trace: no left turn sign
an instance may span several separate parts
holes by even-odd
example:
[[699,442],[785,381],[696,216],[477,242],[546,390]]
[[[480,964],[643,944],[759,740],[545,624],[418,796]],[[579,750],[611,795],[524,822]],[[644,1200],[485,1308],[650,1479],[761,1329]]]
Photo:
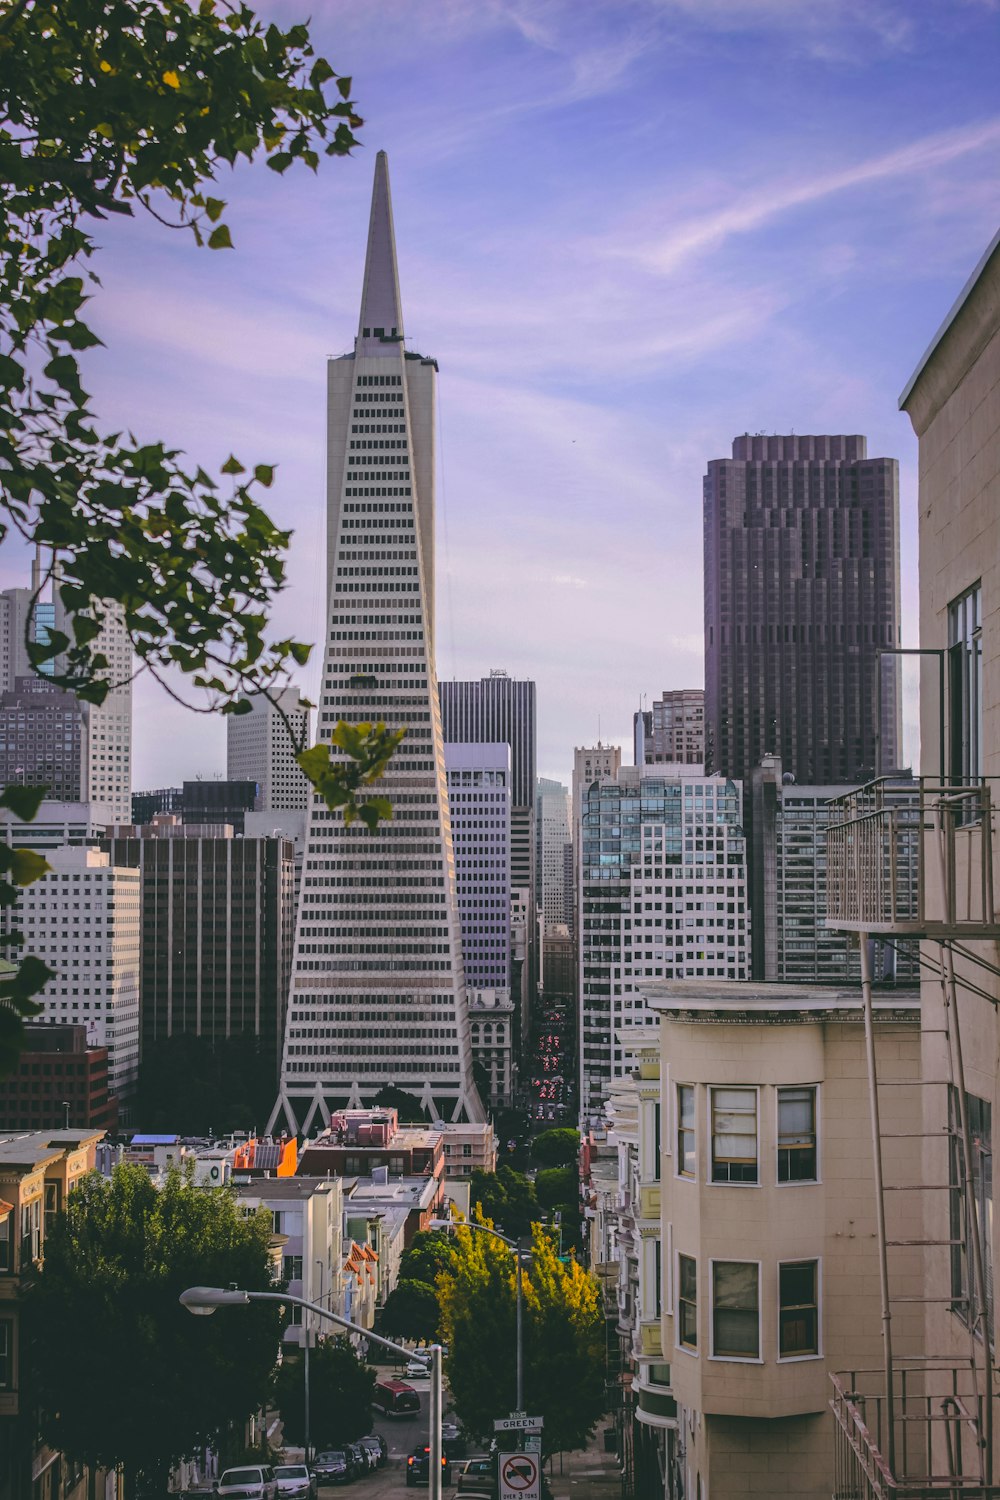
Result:
[[500,1491],[499,1500],[540,1500],[540,1455],[526,1452],[518,1453],[501,1455],[499,1461]]

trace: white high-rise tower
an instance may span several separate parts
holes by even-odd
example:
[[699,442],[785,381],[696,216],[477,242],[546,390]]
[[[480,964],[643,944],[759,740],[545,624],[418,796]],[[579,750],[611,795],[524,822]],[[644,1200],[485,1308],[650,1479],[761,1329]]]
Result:
[[361,1106],[387,1084],[415,1093],[431,1113],[478,1121],[485,1117],[474,1085],[434,653],[435,361],[405,350],[386,155],[377,154],[360,321],[354,351],[328,363],[329,614],[317,737],[327,741],[338,720],[405,726],[406,736],[377,791],[393,802],[393,818],[370,833],[312,798],[279,1097],[271,1119],[305,1131],[337,1105]]

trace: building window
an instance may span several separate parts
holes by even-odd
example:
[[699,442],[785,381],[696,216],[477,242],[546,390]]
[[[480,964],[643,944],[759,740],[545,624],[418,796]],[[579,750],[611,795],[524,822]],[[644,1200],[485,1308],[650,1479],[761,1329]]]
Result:
[[13,1320],[8,1318],[0,1318],[0,1390],[11,1390],[13,1386],[14,1373],[13,1366]]
[[52,1229],[55,1220],[61,1210],[61,1183],[57,1181],[47,1181],[44,1187],[44,1219],[45,1237],[47,1238]]
[[819,1354],[818,1285],[818,1264],[815,1260],[779,1264],[779,1358],[791,1358]]
[[285,1281],[301,1280],[303,1273],[303,1256],[287,1255],[283,1259],[283,1272]]
[[677,1085],[677,1171],[679,1175],[694,1177],[696,1168],[695,1143],[695,1091],[692,1085]]
[[694,1258],[678,1255],[678,1302],[677,1341],[681,1346],[691,1349],[697,1349],[698,1344],[697,1329],[697,1265]]
[[0,1274],[9,1273],[13,1270],[13,1214],[8,1213],[4,1218],[0,1219]]
[[21,1251],[22,1263],[39,1260],[41,1253],[41,1199],[37,1199],[22,1208],[21,1239]]
[[[961,1242],[951,1245],[951,1279],[952,1311],[971,1325],[977,1323],[979,1315],[979,1301],[974,1268],[970,1254],[971,1238],[962,1165],[962,1142],[957,1090],[949,1088],[950,1141],[950,1239]],[[986,1326],[992,1339],[994,1310],[992,1262],[993,1214],[992,1176],[991,1103],[966,1093],[972,1156],[972,1194],[980,1235],[987,1306]]]
[[661,1134],[662,1126],[661,1105],[658,1100],[654,1106],[654,1180],[659,1181],[661,1177]]
[[810,1181],[817,1181],[816,1089],[812,1087],[800,1088],[781,1088],[777,1089],[778,1111],[778,1183]]
[[980,776],[982,765],[982,616],[981,584],[977,583],[948,606],[949,759],[948,776],[953,783],[964,783]]
[[712,1182],[754,1184],[758,1183],[757,1089],[712,1088],[711,1093]]
[[713,1355],[717,1357],[745,1359],[758,1359],[760,1352],[759,1303],[759,1267],[757,1263],[714,1261],[712,1265]]

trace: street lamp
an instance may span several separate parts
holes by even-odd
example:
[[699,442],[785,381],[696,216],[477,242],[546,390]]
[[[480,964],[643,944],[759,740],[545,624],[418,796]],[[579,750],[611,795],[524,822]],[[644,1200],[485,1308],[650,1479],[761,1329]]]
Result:
[[516,1253],[516,1409],[521,1413],[524,1409],[523,1352],[523,1311],[522,1256],[526,1251],[522,1238],[512,1239],[489,1226],[473,1221],[465,1221],[460,1224],[451,1218],[430,1220],[430,1227],[449,1230],[460,1227],[486,1233],[501,1241]]
[[428,1365],[430,1377],[430,1429],[429,1500],[442,1500],[442,1362],[440,1344],[431,1345],[425,1353],[416,1354],[317,1304],[287,1293],[254,1291],[234,1288],[191,1287],[180,1293],[179,1300],[191,1313],[202,1316],[211,1315],[219,1307],[243,1306],[252,1301],[268,1301],[296,1305],[349,1331],[362,1334],[369,1342],[373,1342],[408,1360],[415,1358]]

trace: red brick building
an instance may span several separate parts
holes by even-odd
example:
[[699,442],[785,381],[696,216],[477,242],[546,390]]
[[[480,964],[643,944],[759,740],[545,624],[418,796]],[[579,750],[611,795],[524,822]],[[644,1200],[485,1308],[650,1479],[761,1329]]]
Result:
[[107,1048],[88,1046],[84,1025],[30,1024],[25,1029],[27,1040],[18,1065],[0,1092],[0,1130],[99,1129],[112,1134],[118,1130],[118,1100],[109,1090],[108,1055]]

